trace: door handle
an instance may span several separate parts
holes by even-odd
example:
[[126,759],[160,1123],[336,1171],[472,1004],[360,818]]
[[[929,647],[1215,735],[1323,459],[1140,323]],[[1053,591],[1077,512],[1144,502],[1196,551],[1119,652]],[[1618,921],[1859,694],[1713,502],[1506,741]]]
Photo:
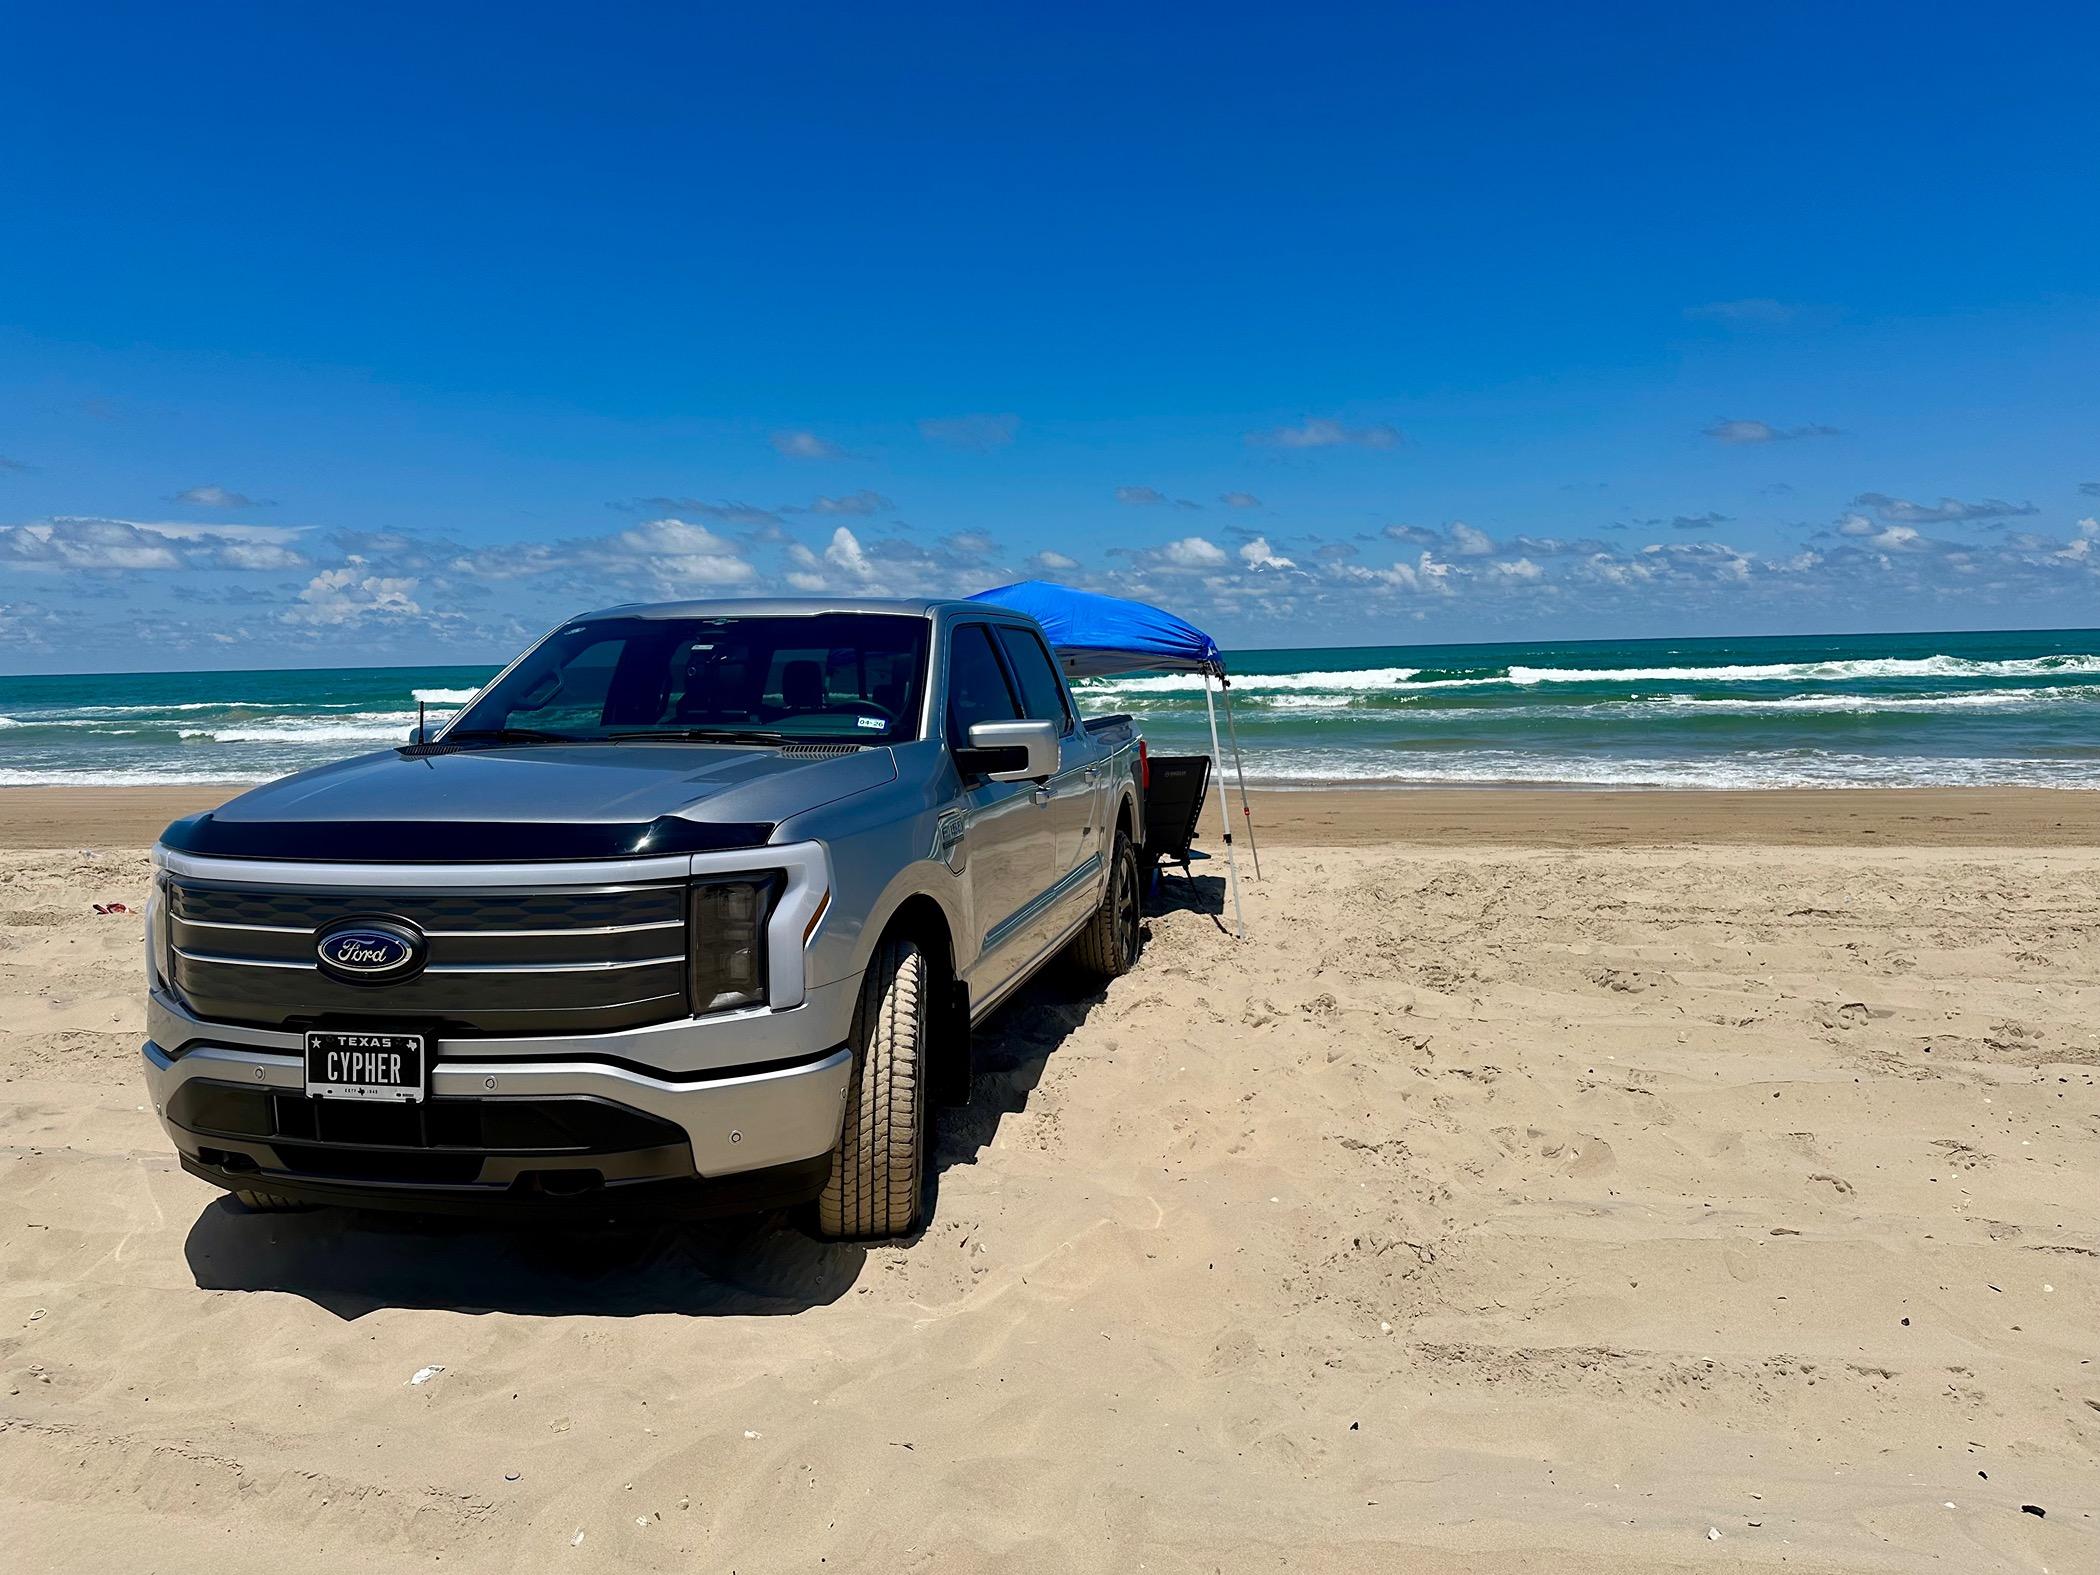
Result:
[[1084,780],[1089,785],[1095,785],[1100,779],[1100,767],[1087,767],[1084,773]]
[[1031,803],[1037,806],[1044,806],[1049,804],[1052,796],[1047,785],[1037,785],[1030,794]]

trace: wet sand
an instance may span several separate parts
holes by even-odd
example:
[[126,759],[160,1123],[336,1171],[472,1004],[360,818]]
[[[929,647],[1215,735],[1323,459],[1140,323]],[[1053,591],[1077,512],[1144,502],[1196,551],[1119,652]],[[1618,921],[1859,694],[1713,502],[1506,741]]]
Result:
[[[1371,846],[1394,841],[1448,846],[1636,846],[1694,842],[1751,845],[1955,845],[2044,848],[2100,845],[2100,792],[2029,789],[1775,790],[1758,791],[1465,789],[1321,789],[1257,791],[1251,794],[1257,845]],[[205,786],[165,788],[0,788],[0,848],[149,844],[171,819],[214,806],[239,789]],[[1217,804],[1206,806],[1198,847],[1217,847]],[[1226,800],[1238,837],[1242,820],[1237,792],[1228,788]]]

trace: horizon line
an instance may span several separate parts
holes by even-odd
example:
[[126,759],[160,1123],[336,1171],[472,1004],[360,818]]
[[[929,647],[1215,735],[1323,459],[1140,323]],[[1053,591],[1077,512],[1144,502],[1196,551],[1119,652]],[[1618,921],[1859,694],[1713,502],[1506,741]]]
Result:
[[[1621,637],[1600,636],[1577,639],[1517,639],[1220,647],[1227,654],[1261,655],[1280,652],[1439,649],[1463,647],[1524,646],[1532,647],[1659,644],[1686,641],[1831,640],[1937,635],[1963,636],[2100,634],[2100,625],[1974,627],[1825,631],[1779,634],[1686,634]],[[439,661],[359,665],[316,665],[281,667],[178,668],[0,672],[0,681],[19,678],[114,678],[222,674],[230,676],[328,672],[418,672],[447,667],[503,667],[519,653],[484,660]]]

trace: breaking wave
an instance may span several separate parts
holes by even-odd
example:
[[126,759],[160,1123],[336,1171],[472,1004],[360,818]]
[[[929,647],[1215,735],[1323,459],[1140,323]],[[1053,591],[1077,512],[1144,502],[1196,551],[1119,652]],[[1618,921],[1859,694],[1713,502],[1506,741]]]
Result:
[[2100,771],[2093,763],[2004,757],[1876,756],[1815,751],[1747,752],[1679,758],[1600,757],[1580,758],[1518,751],[1458,750],[1416,753],[1269,753],[1249,760],[1247,780],[1273,787],[1360,786],[1499,786],[1738,789],[1957,786],[1994,787],[2023,786],[2100,790]]
[[1516,684],[1571,682],[1835,682],[1886,679],[2004,678],[2100,672],[2100,656],[2080,654],[1986,661],[1939,655],[1917,658],[1869,658],[1812,662],[1608,669],[1511,666],[1507,680]]

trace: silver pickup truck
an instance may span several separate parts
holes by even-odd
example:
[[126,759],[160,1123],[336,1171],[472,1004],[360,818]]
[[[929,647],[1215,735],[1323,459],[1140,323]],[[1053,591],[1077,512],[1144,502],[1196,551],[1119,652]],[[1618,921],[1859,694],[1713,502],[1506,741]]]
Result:
[[971,1028],[1062,950],[1102,978],[1131,968],[1138,951],[1144,748],[1128,718],[1083,719],[1037,624],[984,602],[725,600],[614,608],[567,621],[526,652],[445,725],[394,749],[290,776],[169,826],[159,846],[149,915],[147,1084],[184,1167],[260,1210],[330,1203],[435,1210],[747,1209],[813,1202],[814,1229],[833,1239],[905,1235],[920,1223],[932,1104],[968,1098]]

